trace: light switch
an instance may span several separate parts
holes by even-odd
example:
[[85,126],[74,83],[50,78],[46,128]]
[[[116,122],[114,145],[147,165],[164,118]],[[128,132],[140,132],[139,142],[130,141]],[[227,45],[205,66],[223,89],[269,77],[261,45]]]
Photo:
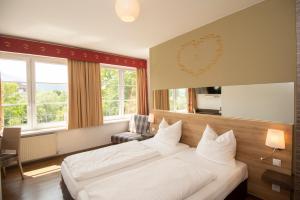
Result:
[[273,157],[273,165],[279,167],[281,167],[281,160],[279,159],[274,159]]

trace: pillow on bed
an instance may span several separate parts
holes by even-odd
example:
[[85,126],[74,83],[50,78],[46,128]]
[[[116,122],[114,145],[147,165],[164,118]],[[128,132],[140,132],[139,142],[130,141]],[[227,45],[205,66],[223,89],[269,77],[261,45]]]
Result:
[[182,122],[181,120],[171,125],[168,124],[165,120],[166,119],[162,119],[161,124],[160,122],[159,128],[157,132],[154,137],[154,140],[159,143],[170,145],[177,145],[181,137],[181,132]]
[[200,141],[197,146],[196,153],[204,157],[209,160],[220,164],[231,165],[235,165],[236,144],[236,140],[234,134],[232,130],[226,132],[219,136],[216,133],[209,125],[207,125],[205,130]]
[[169,126],[169,125],[164,118],[163,118],[159,125],[159,129],[164,128],[170,127]]

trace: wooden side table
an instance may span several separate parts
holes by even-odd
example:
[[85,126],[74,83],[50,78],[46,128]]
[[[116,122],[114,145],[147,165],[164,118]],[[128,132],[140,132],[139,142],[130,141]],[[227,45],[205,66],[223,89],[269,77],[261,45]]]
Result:
[[293,177],[289,175],[284,174],[271,170],[267,170],[263,173],[262,177],[262,180],[269,183],[279,185],[280,187],[289,191],[293,191],[294,187],[293,182]]

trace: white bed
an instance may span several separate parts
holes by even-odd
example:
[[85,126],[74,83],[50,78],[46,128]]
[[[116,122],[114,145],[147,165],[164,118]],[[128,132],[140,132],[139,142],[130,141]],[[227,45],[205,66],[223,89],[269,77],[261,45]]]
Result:
[[[247,179],[248,175],[247,171],[247,167],[244,163],[237,161],[235,166],[230,166],[218,164],[214,162],[208,160],[200,156],[195,153],[195,149],[190,148],[183,151],[168,157],[170,158],[174,157],[184,161],[184,162],[192,164],[193,167],[197,167],[205,170],[209,170],[214,176],[214,180],[213,180],[199,190],[196,190],[188,197],[185,199],[192,200],[222,200],[229,194],[242,182]],[[131,180],[128,176],[129,183],[133,179],[132,177],[134,173],[130,173],[130,171],[125,171],[127,172],[116,174],[114,175],[90,184],[84,187],[84,188],[78,195],[78,200],[93,200],[98,195],[98,197],[102,195],[107,196],[107,192],[103,194],[102,190],[96,190],[98,184],[104,188],[102,184],[107,182],[107,180],[111,179],[110,185],[113,180],[118,180],[118,178],[126,179],[126,174],[131,175]],[[133,170],[134,172],[143,171],[144,168],[146,173],[147,173],[146,169],[153,165],[153,163],[161,162],[163,160],[159,160],[151,163],[151,164],[142,166],[141,168],[137,168]],[[177,198],[172,197],[172,199],[177,200],[182,199],[182,193],[180,190]],[[170,194],[175,195],[167,191],[162,190],[160,195],[166,195]],[[134,187],[130,187],[132,191],[128,191],[128,194],[135,194]],[[107,187],[105,191],[111,191]],[[113,189],[114,193],[119,190]],[[139,187],[140,191],[144,188]],[[155,193],[158,191],[154,191],[150,193]],[[127,193],[123,191],[123,195]],[[145,195],[143,199],[147,199]],[[160,185],[159,188],[164,187]],[[160,199],[159,197],[155,199]],[[144,180],[140,182],[142,183]]]
[[165,145],[159,144],[152,139],[154,138],[143,141],[141,141],[141,143],[157,151],[158,152],[158,156],[149,157],[148,159],[143,160],[140,162],[109,172],[93,177],[82,180],[78,180],[72,175],[72,171],[71,170],[65,162],[62,163],[61,168],[61,173],[64,181],[72,197],[76,199],[78,193],[83,187],[96,181],[125,171],[143,166],[144,165],[163,158],[181,151],[185,150],[189,148],[188,145],[187,145],[180,143],[173,147]]

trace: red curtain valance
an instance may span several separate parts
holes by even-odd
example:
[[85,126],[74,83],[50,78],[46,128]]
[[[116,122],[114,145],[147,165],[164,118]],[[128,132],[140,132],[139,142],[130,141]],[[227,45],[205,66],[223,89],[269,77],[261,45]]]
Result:
[[0,51],[14,52],[18,53],[22,53],[55,57],[65,58],[82,61],[96,62],[101,63],[119,65],[140,68],[147,68],[147,60],[135,58],[124,56],[107,53],[89,50],[66,46],[49,43],[38,41],[23,39],[4,35],[0,35]]

